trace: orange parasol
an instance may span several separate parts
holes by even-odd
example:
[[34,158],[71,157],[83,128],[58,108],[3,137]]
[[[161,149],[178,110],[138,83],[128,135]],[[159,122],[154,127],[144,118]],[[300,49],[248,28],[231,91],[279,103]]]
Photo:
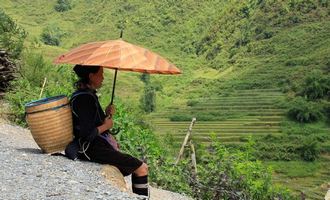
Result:
[[139,72],[143,73],[168,74],[181,74],[180,70],[174,65],[161,56],[156,54],[151,51],[141,47],[128,43],[121,39],[117,40],[114,40],[95,42],[84,44],[78,47],[73,49],[67,53],[62,55],[55,59],[54,63],[59,64],[64,63],[69,64],[92,65],[97,65],[102,66],[106,68],[115,69],[115,73],[114,78],[112,95],[110,104],[114,103],[113,102],[117,72],[119,70]]

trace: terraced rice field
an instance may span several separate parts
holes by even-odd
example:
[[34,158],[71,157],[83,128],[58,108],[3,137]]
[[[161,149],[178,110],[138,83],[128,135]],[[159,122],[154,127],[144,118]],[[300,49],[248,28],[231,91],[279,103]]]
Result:
[[[284,109],[278,106],[278,102],[285,97],[278,89],[256,89],[252,90],[240,90],[228,93],[222,96],[216,98],[202,99],[194,99],[196,103],[191,106],[179,107],[168,107],[165,112],[151,114],[151,120],[152,124],[157,134],[163,135],[170,134],[178,143],[182,143],[184,137],[190,124],[191,118],[196,117],[197,120],[193,128],[193,132],[192,137],[194,141],[202,142],[206,143],[210,141],[210,133],[215,133],[220,140],[225,143],[239,143],[246,140],[247,135],[257,136],[271,134],[281,134],[280,129],[280,123],[284,115]],[[171,116],[181,114],[189,118],[187,121],[170,121]]]
[[[286,186],[290,186],[290,190],[291,189],[301,196],[305,195],[306,199],[313,199],[317,200],[319,199],[323,199],[327,191],[330,187],[329,176],[330,178],[330,171],[328,170],[329,162],[329,158],[318,162],[319,167],[315,169],[313,169],[313,175],[308,176],[304,177],[289,177],[283,174],[279,173],[279,174],[275,173],[273,179],[275,183],[279,183]],[[289,168],[291,164],[291,162],[288,162],[283,164]],[[294,164],[294,160],[292,165],[297,166],[297,164]],[[301,165],[306,164],[306,163],[301,163]],[[310,164],[309,162],[307,165]]]

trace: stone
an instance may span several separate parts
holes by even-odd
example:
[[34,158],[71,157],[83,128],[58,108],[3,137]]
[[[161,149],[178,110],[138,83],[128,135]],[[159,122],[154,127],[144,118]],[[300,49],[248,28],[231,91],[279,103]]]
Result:
[[111,184],[112,185],[116,186],[119,190],[126,192],[128,191],[127,185],[123,175],[122,174],[119,170],[119,169],[114,166],[110,165],[105,165],[102,169],[102,174]]
[[326,200],[330,200],[330,189],[329,189],[326,194],[324,199]]

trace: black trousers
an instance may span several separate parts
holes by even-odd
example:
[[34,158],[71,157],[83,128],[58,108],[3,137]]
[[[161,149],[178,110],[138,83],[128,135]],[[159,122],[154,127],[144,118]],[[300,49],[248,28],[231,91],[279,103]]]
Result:
[[[118,168],[124,176],[127,176],[131,174],[138,168],[143,164],[143,162],[136,158],[130,155],[116,150],[104,139],[100,137],[96,137],[89,145],[89,146],[86,152],[85,152],[90,159],[90,161],[96,162],[102,164],[109,164],[114,166]],[[79,159],[88,160],[88,158],[82,153],[79,154]]]

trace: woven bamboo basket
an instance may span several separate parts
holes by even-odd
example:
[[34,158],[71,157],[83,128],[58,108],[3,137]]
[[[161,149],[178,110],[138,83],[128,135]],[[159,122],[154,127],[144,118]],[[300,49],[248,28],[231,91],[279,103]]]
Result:
[[33,137],[38,146],[41,148],[44,153],[51,153],[60,152],[64,150],[68,143],[72,141],[73,137],[72,116],[70,107],[69,102],[67,97],[63,95],[54,97],[46,98],[28,103],[25,106],[26,115],[26,119]]

